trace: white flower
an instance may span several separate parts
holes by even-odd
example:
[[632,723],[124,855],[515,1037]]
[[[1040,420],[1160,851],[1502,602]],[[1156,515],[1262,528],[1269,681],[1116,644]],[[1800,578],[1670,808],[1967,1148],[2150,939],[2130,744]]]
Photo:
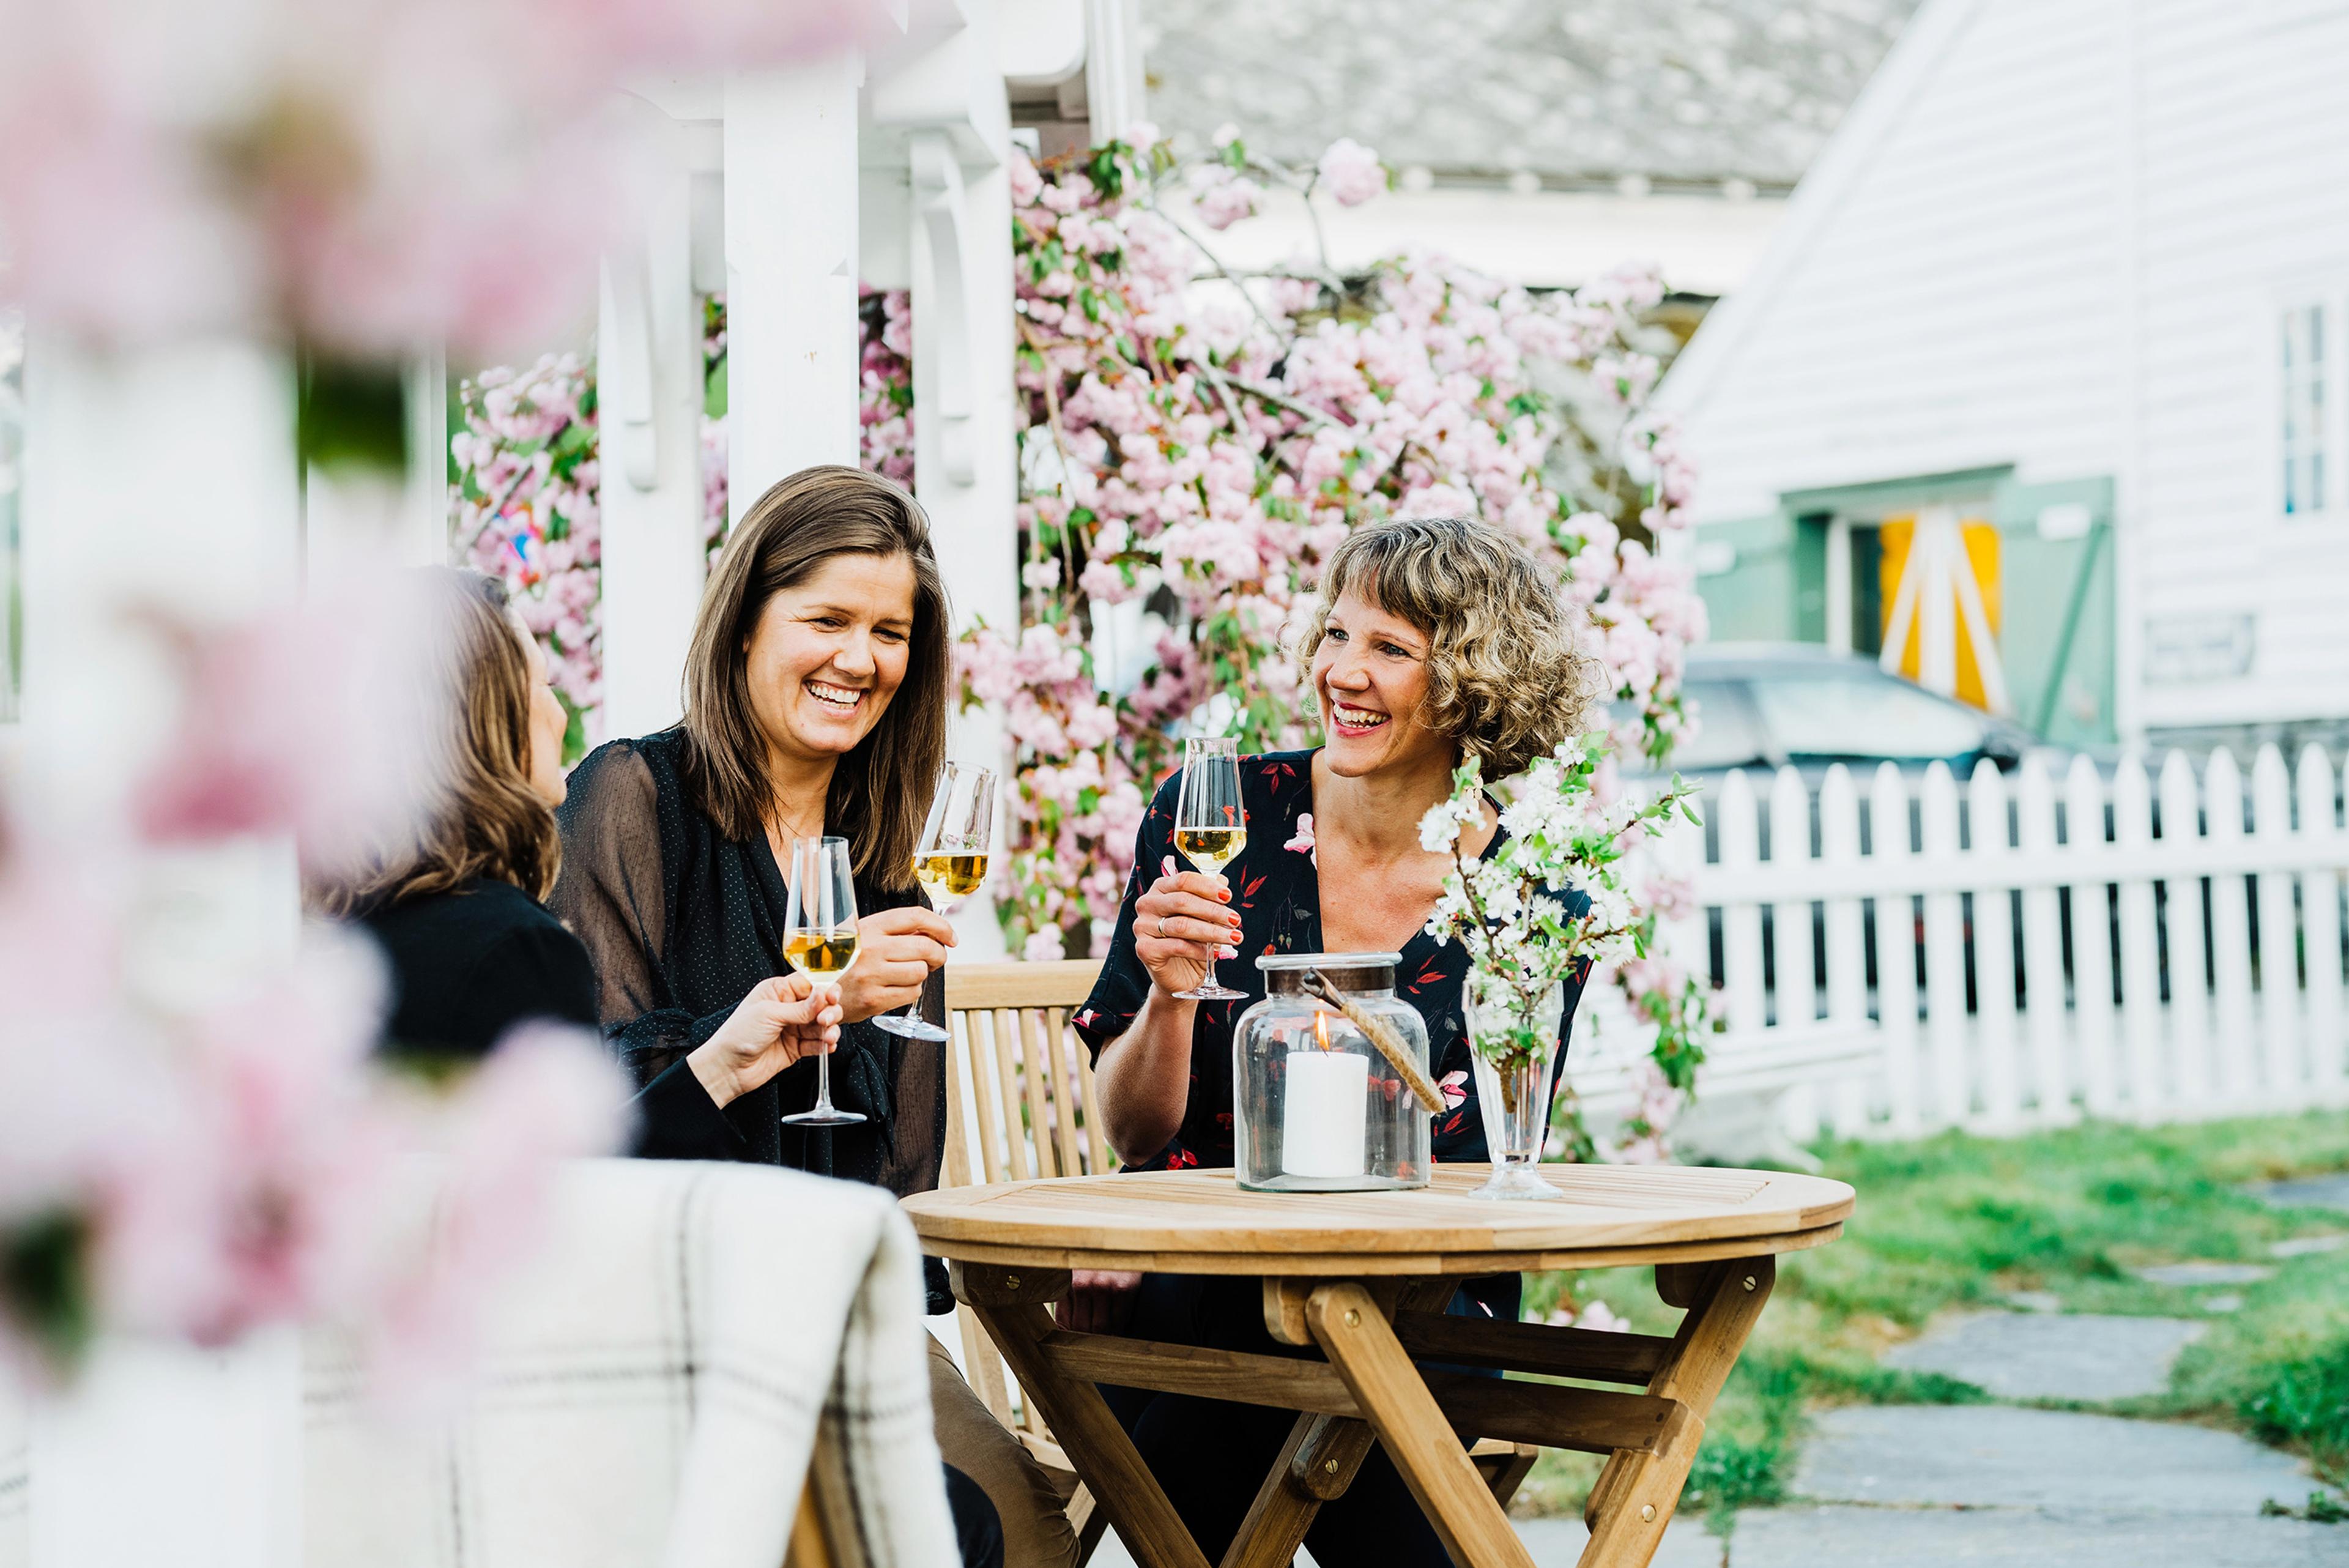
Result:
[[1423,849],[1433,852],[1449,849],[1456,841],[1463,826],[1481,814],[1480,803],[1473,794],[1465,798],[1456,795],[1430,808],[1423,816],[1420,827],[1420,840]]

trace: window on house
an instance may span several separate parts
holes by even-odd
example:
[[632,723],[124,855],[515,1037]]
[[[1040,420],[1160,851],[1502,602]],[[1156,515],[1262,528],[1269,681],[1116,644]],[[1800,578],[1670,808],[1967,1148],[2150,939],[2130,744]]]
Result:
[[2326,489],[2332,479],[2327,464],[2330,411],[2327,406],[2326,312],[2323,304],[2313,304],[2284,311],[2282,327],[2282,511],[2289,515],[2325,511]]

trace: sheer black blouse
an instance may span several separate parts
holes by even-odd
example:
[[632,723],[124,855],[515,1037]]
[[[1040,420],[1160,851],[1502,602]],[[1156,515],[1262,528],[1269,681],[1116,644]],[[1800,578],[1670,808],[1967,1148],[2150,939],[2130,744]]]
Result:
[[[816,1064],[804,1060],[719,1110],[682,1058],[713,1034],[753,986],[789,969],[781,948],[788,890],[766,840],[731,841],[688,795],[680,778],[680,731],[599,746],[570,775],[568,798],[559,812],[564,867],[550,904],[585,944],[598,977],[598,1009],[606,1040],[642,1086],[640,1154],[778,1164],[885,1187],[900,1196],[936,1186],[945,1137],[944,1057],[940,1044],[906,1039],[862,1022],[844,1025],[830,1070],[834,1104],[870,1118],[855,1127],[805,1130],[781,1126],[780,1116],[813,1104]],[[860,917],[921,900],[918,889],[888,893],[858,877],[855,889]],[[935,1023],[943,1017],[943,974],[933,975],[920,1007]]]

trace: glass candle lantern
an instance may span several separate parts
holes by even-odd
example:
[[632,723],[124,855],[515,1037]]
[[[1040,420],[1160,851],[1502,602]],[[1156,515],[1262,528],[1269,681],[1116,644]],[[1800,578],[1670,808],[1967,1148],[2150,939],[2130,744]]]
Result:
[[1394,996],[1396,953],[1260,955],[1268,993],[1238,1019],[1233,1036],[1235,1174],[1242,1188],[1270,1191],[1354,1191],[1424,1187],[1430,1179],[1431,1099],[1441,1105],[1429,1075],[1429,1041],[1417,1010]]

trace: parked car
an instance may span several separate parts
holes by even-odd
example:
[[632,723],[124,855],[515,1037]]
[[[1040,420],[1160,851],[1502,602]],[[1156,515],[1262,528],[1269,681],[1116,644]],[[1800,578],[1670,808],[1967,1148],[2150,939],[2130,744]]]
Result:
[[[1949,765],[1960,784],[1961,833],[1972,834],[1962,787],[1978,763],[1986,758],[2007,773],[2036,754],[2059,794],[2076,752],[2044,742],[2028,730],[1887,672],[1869,659],[1797,643],[1721,643],[1692,649],[1683,686],[1696,718],[1695,732],[1677,748],[1667,767],[1701,789],[1708,806],[1730,772],[1745,769],[1757,795],[1766,799],[1775,769],[1790,763],[1801,774],[1812,797],[1811,847],[1818,846],[1816,792],[1830,765],[1845,764],[1859,796],[1861,844],[1871,843],[1876,828],[1868,794],[1878,766],[1890,761],[1909,778],[1909,842],[1918,844],[1921,817],[1915,783],[1936,760]],[[1724,975],[1721,914],[1709,909],[1709,970],[1717,983]],[[1824,988],[1826,940],[1822,914],[1814,909],[1814,984]],[[1873,932],[1867,944],[1866,983],[1873,1010],[1877,972]],[[1764,805],[1756,824],[1762,854],[1772,856],[1770,816]],[[2108,780],[2117,755],[2092,751],[2086,753]],[[1717,822],[1706,809],[1707,854],[1717,855]],[[1765,977],[1775,996],[1774,939],[1765,949]],[[2022,973],[2021,927],[2016,925],[2015,973]],[[1764,913],[1765,932],[1775,922],[1775,912]]]
[[[2035,751],[2059,782],[2074,753],[2044,744],[2027,730],[1885,671],[1871,659],[1799,643],[1723,643],[1692,649],[1683,688],[1695,716],[1694,733],[1678,747],[1668,766],[1710,794],[1728,773],[1740,767],[1761,774],[1792,763],[1815,791],[1830,764],[1845,763],[1863,793],[1878,763],[1889,761],[1917,775],[1936,760],[1947,763],[1961,783],[1982,757],[2009,772]],[[1766,775],[1750,781],[1766,791]]]

